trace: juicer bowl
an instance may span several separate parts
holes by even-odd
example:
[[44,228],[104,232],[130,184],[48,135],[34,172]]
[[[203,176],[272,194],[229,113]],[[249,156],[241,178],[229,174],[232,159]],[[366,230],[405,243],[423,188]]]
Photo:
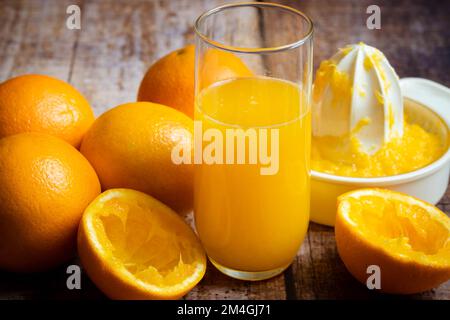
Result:
[[314,222],[334,227],[336,213],[337,197],[342,194],[359,188],[378,187],[402,192],[436,205],[444,194],[448,186],[450,170],[450,150],[449,146],[450,118],[450,89],[434,82],[425,79],[415,78],[405,78],[400,80],[403,97],[405,98],[405,111],[412,122],[418,123],[426,129],[438,134],[447,145],[447,151],[437,160],[422,168],[402,174],[391,176],[367,178],[338,176],[313,170],[311,174],[311,206],[310,219]]

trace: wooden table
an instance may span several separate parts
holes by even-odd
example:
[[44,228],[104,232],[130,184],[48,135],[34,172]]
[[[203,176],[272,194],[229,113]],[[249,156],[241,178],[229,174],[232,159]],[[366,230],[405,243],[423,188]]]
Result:
[[[158,58],[170,51],[193,41],[192,22],[200,13],[223,2],[218,0],[145,1],[141,0],[113,1],[66,0],[62,1],[29,0],[25,1],[0,0],[0,81],[25,73],[44,73],[70,82],[88,98],[98,115],[104,111],[119,104],[135,100],[139,83],[147,67]],[[316,69],[321,60],[328,57],[339,47],[362,40],[379,48],[384,52],[401,77],[414,76],[429,78],[450,87],[450,26],[448,22],[449,2],[433,2],[428,0],[402,1],[343,1],[302,0],[279,2],[298,8],[311,16],[315,24],[314,64]],[[351,298],[358,299],[391,299],[400,297],[381,294],[368,290],[351,277],[338,257],[332,228],[311,224],[306,238],[295,262],[284,274],[267,281],[251,283],[231,279],[221,274],[211,264],[203,281],[184,298],[188,299],[335,299]],[[0,299],[50,298],[55,299],[91,299],[104,298],[87,277],[83,277],[82,290],[66,290],[66,266],[50,272],[34,275],[16,275],[0,272]],[[367,30],[365,23],[367,6],[374,3],[380,5],[382,14],[382,30]],[[82,15],[81,30],[66,29],[66,9],[69,4],[79,4]],[[418,295],[403,297],[417,299],[450,299],[450,281],[434,290]],[[450,189],[438,205],[448,213],[450,209]]]

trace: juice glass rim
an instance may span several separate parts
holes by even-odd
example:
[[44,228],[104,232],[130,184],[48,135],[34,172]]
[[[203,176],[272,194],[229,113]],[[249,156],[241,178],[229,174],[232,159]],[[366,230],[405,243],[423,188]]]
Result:
[[[236,3],[221,5],[206,11],[199,16],[195,21],[194,26],[194,30],[197,36],[205,42],[218,49],[236,53],[260,54],[261,53],[274,53],[294,49],[301,46],[312,37],[314,29],[312,20],[307,15],[300,11],[291,7],[279,4],[266,2],[240,2]],[[270,8],[274,8],[293,13],[306,21],[308,25],[307,31],[300,37],[296,41],[278,46],[272,47],[267,47],[251,48],[231,46],[214,40],[209,37],[200,31],[200,25],[205,19],[212,15],[225,10],[240,7],[251,7]]]

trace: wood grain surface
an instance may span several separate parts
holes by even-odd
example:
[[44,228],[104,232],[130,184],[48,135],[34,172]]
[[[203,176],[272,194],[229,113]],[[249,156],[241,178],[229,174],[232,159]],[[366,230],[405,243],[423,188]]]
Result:
[[[97,115],[119,104],[136,100],[138,85],[149,65],[170,51],[193,42],[193,22],[200,13],[226,1],[208,0],[145,1],[141,0],[0,0],[0,82],[17,75],[28,73],[43,73],[68,81],[81,91],[91,103]],[[363,41],[382,50],[401,77],[417,76],[427,78],[450,87],[450,26],[448,20],[450,5],[448,1],[413,0],[409,1],[323,0],[275,1],[300,9],[312,17],[315,26],[314,67],[345,44]],[[336,251],[333,229],[311,223],[307,236],[294,263],[285,273],[267,281],[257,282],[245,282],[227,278],[209,264],[206,276],[199,285],[184,298],[188,299],[431,299],[450,299],[450,282],[423,294],[408,296],[384,295],[367,289],[356,281],[346,270]],[[105,299],[103,295],[88,278],[83,275],[82,290],[68,290],[66,286],[66,265],[50,272],[31,275],[19,275],[0,272],[0,299]],[[378,4],[382,11],[382,30],[368,30],[365,25],[366,9],[369,4]],[[82,13],[81,30],[66,29],[66,7],[71,4],[79,5]],[[438,204],[445,212],[450,213],[450,190]],[[76,259],[68,264],[79,263]]]

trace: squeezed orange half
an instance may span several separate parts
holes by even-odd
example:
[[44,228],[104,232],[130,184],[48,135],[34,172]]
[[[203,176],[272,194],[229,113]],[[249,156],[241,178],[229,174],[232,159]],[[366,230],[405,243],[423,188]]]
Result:
[[365,284],[369,276],[367,272],[369,266],[376,266],[380,267],[381,290],[390,293],[405,294],[416,293],[431,289],[450,279],[450,219],[441,211],[432,205],[408,195],[384,189],[368,188],[352,191],[341,195],[338,199],[338,206],[335,229],[337,246],[339,254],[347,268],[358,280]]
[[200,243],[192,230],[177,213],[149,195],[130,189],[110,189],[99,196],[91,203],[85,211],[79,228],[78,239],[78,251],[83,265],[91,279],[108,297],[116,299],[173,299],[180,298],[195,286],[202,278],[206,269],[206,258]]

